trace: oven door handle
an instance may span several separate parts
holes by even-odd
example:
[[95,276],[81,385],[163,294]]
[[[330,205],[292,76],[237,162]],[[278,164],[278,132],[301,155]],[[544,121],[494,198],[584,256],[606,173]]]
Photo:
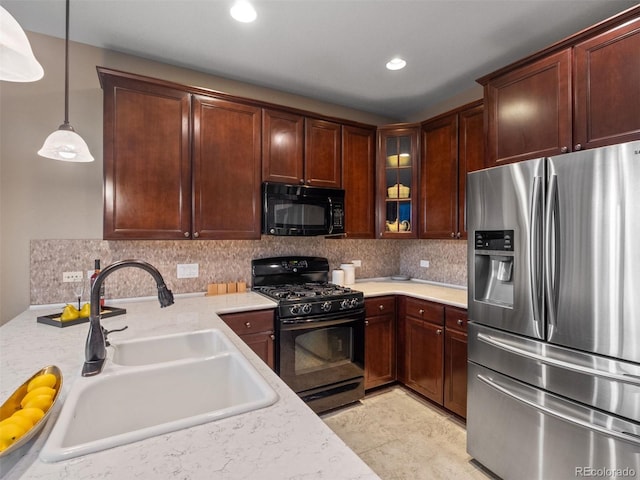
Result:
[[314,328],[327,327],[341,325],[360,321],[364,322],[364,316],[356,318],[342,318],[334,320],[311,320],[302,322],[292,323],[287,323],[283,321],[280,328],[282,330],[292,331],[293,330],[300,330]]

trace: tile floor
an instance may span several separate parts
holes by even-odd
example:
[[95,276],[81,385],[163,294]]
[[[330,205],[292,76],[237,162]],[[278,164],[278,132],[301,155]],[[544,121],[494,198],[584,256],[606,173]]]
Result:
[[451,480],[487,480],[496,478],[471,459],[466,452],[466,432],[463,422],[435,407],[403,387],[396,386],[370,394],[360,403],[322,416],[326,424],[384,480]]

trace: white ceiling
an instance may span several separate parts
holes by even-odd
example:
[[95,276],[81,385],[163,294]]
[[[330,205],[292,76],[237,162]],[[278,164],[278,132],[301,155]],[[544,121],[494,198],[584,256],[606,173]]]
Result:
[[[623,0],[252,0],[259,15],[253,24],[240,24],[229,17],[230,0],[71,0],[71,40],[358,109],[401,121],[448,98],[473,88],[475,79],[639,3]],[[64,38],[65,0],[0,0],[0,4],[8,10],[26,30]],[[404,70],[392,72],[385,69],[385,63],[398,54],[409,62]]]

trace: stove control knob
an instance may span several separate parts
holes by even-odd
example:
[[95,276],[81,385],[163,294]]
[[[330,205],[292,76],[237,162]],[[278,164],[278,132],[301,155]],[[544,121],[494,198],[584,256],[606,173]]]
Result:
[[301,310],[303,314],[308,314],[311,312],[312,308],[311,304],[307,303],[302,305]]
[[340,309],[343,310],[348,309],[349,307],[349,300],[347,299],[345,299],[341,301],[340,305]]
[[297,305],[292,305],[290,308],[290,313],[293,315],[297,315],[300,311],[300,305],[295,304]]
[[332,302],[326,301],[322,303],[320,308],[323,312],[327,312],[331,310],[331,303]]
[[352,298],[350,302],[351,308],[356,308],[358,304],[358,300],[356,298]]

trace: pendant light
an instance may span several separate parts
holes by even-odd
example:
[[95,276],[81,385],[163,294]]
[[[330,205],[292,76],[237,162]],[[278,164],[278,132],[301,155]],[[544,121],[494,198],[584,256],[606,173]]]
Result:
[[65,112],[64,123],[55,131],[47,137],[42,147],[37,153],[41,156],[52,159],[71,162],[92,162],[94,159],[89,150],[87,145],[80,135],[77,134],[69,123],[68,119],[69,101],[69,62],[68,58],[69,40],[69,0],[66,0],[66,23],[65,46]]
[[19,24],[15,19],[7,10],[0,6],[0,80],[15,82],[29,82],[36,81],[42,78],[44,74],[43,68],[37,60],[34,55],[27,37],[25,33]]

